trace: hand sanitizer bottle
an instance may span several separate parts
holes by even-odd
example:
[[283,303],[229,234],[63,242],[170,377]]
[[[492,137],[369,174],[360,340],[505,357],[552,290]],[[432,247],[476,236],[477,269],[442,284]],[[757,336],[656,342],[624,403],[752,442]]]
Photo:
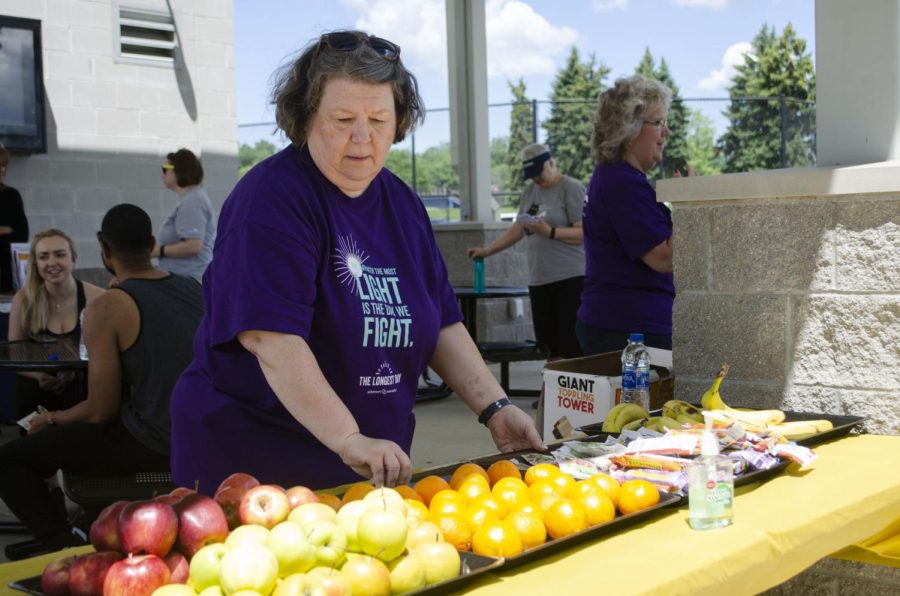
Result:
[[701,455],[689,466],[689,524],[693,529],[702,530],[723,527],[732,524],[733,514],[733,465],[730,459],[719,454],[718,442],[712,428],[712,421],[715,413],[704,411],[706,429],[701,438]]

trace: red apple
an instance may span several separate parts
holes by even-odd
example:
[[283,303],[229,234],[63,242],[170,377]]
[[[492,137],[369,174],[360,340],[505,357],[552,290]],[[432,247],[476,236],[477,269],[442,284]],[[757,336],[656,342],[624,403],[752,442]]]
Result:
[[185,487],[177,487],[169,492],[168,495],[175,496],[181,498],[192,494],[196,494],[197,492],[196,490]]
[[69,592],[72,596],[98,596],[102,594],[105,577],[112,566],[124,557],[121,553],[113,551],[101,551],[77,557],[70,567],[68,584]]
[[196,493],[192,493],[182,498],[174,507],[178,517],[178,533],[175,548],[189,558],[193,556],[199,549],[208,544],[224,541],[228,534],[228,523],[224,512],[219,504],[210,497]]
[[221,482],[216,491],[217,492],[226,488],[237,487],[247,490],[260,485],[260,482],[255,478],[249,474],[238,472],[229,476]]
[[169,494],[164,494],[153,497],[154,501],[163,503],[172,506],[176,505],[182,498],[181,496],[177,496]]
[[173,550],[163,558],[169,569],[172,583],[187,583],[189,576],[189,564],[188,560],[184,555],[177,551]]
[[282,488],[274,485],[261,485],[248,490],[242,499],[239,509],[239,513],[241,524],[258,524],[270,529],[287,518],[291,510],[289,499]]
[[303,486],[295,486],[290,488],[286,491],[290,504],[291,509],[308,502],[320,502],[318,497],[310,488]]
[[103,596],[150,596],[158,588],[170,582],[171,573],[165,561],[155,554],[135,556],[131,555],[115,563],[107,572],[102,589]]
[[178,530],[178,518],[172,506],[157,501],[150,500],[146,501],[136,501],[129,504],[120,512],[118,520],[118,535],[122,552],[130,554],[152,554],[162,557],[168,554],[175,542]]
[[225,514],[229,529],[232,530],[241,525],[239,512],[241,500],[248,490],[241,487],[227,487],[220,490],[215,493],[214,499],[220,506]]
[[75,562],[76,556],[68,556],[53,561],[46,566],[41,577],[41,591],[49,596],[65,595],[69,594],[68,584],[71,565]]
[[92,523],[89,533],[90,542],[97,551],[109,550],[116,551],[120,550],[120,545],[117,532],[118,521],[118,517],[123,508],[129,504],[129,501],[121,500],[113,503],[102,510],[96,520]]

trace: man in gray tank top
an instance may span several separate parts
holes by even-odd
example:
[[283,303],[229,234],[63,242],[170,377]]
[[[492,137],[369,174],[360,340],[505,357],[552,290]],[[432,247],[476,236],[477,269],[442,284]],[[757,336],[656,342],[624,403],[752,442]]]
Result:
[[114,287],[91,302],[85,310],[83,333],[89,356],[88,398],[71,408],[39,414],[33,421],[28,435],[0,447],[0,497],[49,552],[77,542],[62,511],[58,509],[44,481],[59,469],[143,471],[168,471],[170,432],[169,403],[171,391],[181,372],[191,360],[193,336],[203,314],[201,287],[196,280],[155,269],[150,258],[155,243],[149,216],[137,206],[122,203],[106,212],[98,235],[103,263],[117,279]]

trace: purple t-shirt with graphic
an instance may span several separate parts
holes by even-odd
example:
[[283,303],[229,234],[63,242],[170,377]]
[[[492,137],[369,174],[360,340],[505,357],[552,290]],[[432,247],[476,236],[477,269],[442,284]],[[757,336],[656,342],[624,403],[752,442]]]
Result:
[[604,330],[668,335],[672,333],[672,310],[675,294],[673,274],[656,272],[640,258],[672,235],[672,221],[669,209],[656,201],[656,194],[643,173],[625,162],[598,165],[590,182],[583,221],[586,262],[586,273],[578,316],[579,321]]
[[462,319],[423,204],[413,191],[389,171],[383,169],[360,197],[349,198],[328,181],[314,165],[307,150],[289,147],[248,171],[228,198],[221,212],[213,260],[203,278],[206,313],[195,338],[195,358],[177,384],[172,397],[172,472],[177,484],[191,487],[198,479],[201,492],[211,493],[228,474],[240,471],[254,475],[262,482],[323,488],[360,479],[289,414],[270,388],[255,357],[243,349],[236,337],[244,330],[262,330],[298,335],[307,342],[328,382],[352,413],[364,435],[396,441],[408,454],[415,424],[412,411],[419,376],[433,355],[440,329]]

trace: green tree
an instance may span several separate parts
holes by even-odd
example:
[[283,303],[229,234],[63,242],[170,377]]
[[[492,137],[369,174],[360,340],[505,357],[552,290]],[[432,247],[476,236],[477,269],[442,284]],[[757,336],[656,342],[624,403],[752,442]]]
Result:
[[[724,159],[724,170],[729,173],[782,167],[781,155],[782,121],[785,122],[786,163],[789,167],[812,165],[815,160],[813,136],[814,108],[810,102],[815,102],[815,74],[811,57],[807,50],[806,41],[798,38],[790,22],[779,37],[773,28],[764,25],[753,40],[751,52],[745,55],[743,64],[736,66],[736,73],[728,90],[731,102],[725,113],[729,120],[729,127],[719,141],[718,147]],[[746,101],[743,97],[785,97],[784,110],[779,99]]]
[[408,149],[402,149],[392,148],[387,157],[385,163],[385,167],[403,180],[411,187],[413,187],[412,172],[412,162],[411,151]]
[[688,109],[681,98],[679,88],[672,77],[665,59],[661,59],[658,68],[650,51],[647,47],[643,57],[636,69],[637,73],[649,78],[657,80],[666,85],[672,92],[672,101],[667,117],[668,126],[670,134],[666,142],[663,158],[660,162],[649,174],[651,178],[664,177],[671,177],[676,170],[684,172],[688,153],[686,136],[688,123]]
[[265,140],[258,140],[254,146],[243,144],[239,144],[239,177],[242,177],[248,170],[261,161],[275,153],[276,149],[275,145]]
[[490,156],[491,162],[491,178],[492,192],[497,192],[505,190],[505,183],[509,176],[509,165],[507,162],[509,152],[508,147],[508,137],[497,137],[491,140]]
[[593,54],[585,64],[581,62],[577,49],[573,46],[566,64],[557,74],[552,86],[550,98],[553,102],[550,117],[542,124],[547,132],[547,144],[551,147],[554,157],[561,172],[585,183],[589,181],[594,165],[590,157],[590,142],[597,97],[604,87],[603,79],[609,74],[609,69],[603,63],[598,64]]
[[417,190],[420,194],[430,194],[434,193],[441,194],[454,190],[458,191],[460,185],[458,176],[455,170],[451,165],[449,143],[442,143],[436,146],[431,147],[416,155],[416,168]]
[[717,152],[715,142],[715,129],[712,119],[696,109],[689,109],[688,114],[689,118],[685,136],[686,144],[686,159],[699,175],[713,175],[721,173],[723,168],[722,156]]
[[502,190],[506,192],[517,192],[523,190],[521,151],[526,145],[535,142],[534,120],[532,103],[526,96],[526,86],[521,77],[516,85],[508,81],[509,88],[513,96],[513,104],[511,112],[510,127],[506,160],[507,167]]

